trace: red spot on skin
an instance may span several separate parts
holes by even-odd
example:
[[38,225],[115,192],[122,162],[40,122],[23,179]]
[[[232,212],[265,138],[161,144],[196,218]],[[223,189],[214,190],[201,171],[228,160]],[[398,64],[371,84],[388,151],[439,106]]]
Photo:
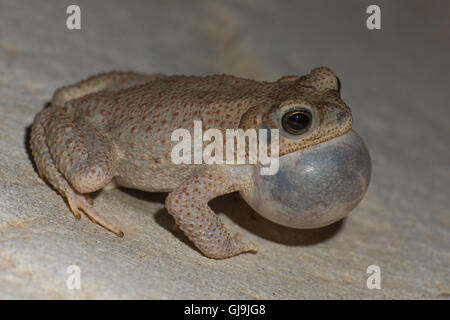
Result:
[[160,123],[163,125],[167,125],[167,120],[164,120]]
[[101,109],[100,112],[101,115],[105,115],[106,114],[106,110],[105,109]]
[[150,126],[148,127],[147,127],[146,131],[147,133],[151,133],[152,131],[152,127]]

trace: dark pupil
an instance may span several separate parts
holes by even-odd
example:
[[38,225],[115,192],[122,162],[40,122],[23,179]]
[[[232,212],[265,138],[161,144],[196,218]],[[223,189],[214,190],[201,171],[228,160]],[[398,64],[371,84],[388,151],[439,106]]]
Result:
[[300,131],[308,127],[310,123],[310,117],[304,113],[298,112],[288,117],[286,123],[289,127],[293,129],[293,130]]

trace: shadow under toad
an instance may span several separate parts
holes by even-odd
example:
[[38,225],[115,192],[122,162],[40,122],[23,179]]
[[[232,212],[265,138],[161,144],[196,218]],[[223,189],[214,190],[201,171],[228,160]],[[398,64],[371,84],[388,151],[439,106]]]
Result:
[[[235,192],[230,194],[221,196],[209,202],[210,207],[217,213],[219,217],[224,214],[242,228],[264,239],[291,246],[306,246],[315,244],[326,241],[336,235],[342,228],[345,219],[339,221],[331,225],[325,227],[314,229],[296,229],[278,225],[263,217],[256,212],[243,200],[238,192]],[[162,208],[154,214],[154,219],[156,223],[168,231],[180,240],[193,248],[195,248],[191,242],[182,231],[175,227],[174,219],[170,216],[165,208]],[[137,190],[120,188],[121,190],[140,199],[157,203],[164,204],[167,193],[150,193]]]

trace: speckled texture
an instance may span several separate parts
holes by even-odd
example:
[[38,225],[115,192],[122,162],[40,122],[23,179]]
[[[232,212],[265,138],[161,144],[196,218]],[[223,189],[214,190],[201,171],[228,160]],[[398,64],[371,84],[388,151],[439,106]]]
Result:
[[[0,3],[0,109],[5,116],[0,117],[0,297],[77,299],[82,298],[211,298],[262,299],[349,298],[364,299],[403,298],[448,299],[450,288],[449,278],[450,178],[448,83],[449,57],[449,3],[445,1],[382,1],[382,31],[370,31],[365,28],[365,10],[372,1],[310,1],[306,2],[238,1],[204,2],[188,1],[130,2],[116,1],[78,1],[84,13],[83,31],[71,32],[64,30],[66,1],[7,1]],[[119,238],[85,219],[74,220],[63,198],[39,177],[26,147],[33,118],[42,109],[57,88],[108,70],[135,70],[143,73],[194,74],[201,75],[226,73],[262,81],[271,81],[287,74],[306,74],[312,66],[328,65],[342,80],[342,98],[352,109],[354,128],[367,143],[373,162],[372,181],[365,197],[352,214],[340,224],[316,230],[294,230],[271,223],[256,214],[235,194],[219,197],[209,204],[232,233],[240,232],[247,241],[258,243],[260,252],[218,261],[206,258],[194,248],[181,232],[172,229],[173,221],[164,208],[165,195],[119,189],[99,192],[94,197],[96,209],[121,226],[126,236]],[[82,272],[82,290],[69,291],[66,287],[67,265],[78,264]],[[368,290],[366,268],[373,263],[381,267],[381,290]]]

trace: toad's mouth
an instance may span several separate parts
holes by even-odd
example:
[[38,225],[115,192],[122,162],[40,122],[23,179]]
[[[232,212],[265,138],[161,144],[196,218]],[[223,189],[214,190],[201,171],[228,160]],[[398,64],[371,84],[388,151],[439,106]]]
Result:
[[295,228],[313,228],[325,226],[340,220],[356,207],[366,192],[370,181],[371,171],[371,162],[367,148],[359,135],[351,129],[345,133],[335,138],[308,148],[287,154],[279,158],[279,171],[274,175],[261,175],[256,167],[253,176],[253,186],[247,190],[241,191],[243,197],[256,211],[270,220],[282,225]]

